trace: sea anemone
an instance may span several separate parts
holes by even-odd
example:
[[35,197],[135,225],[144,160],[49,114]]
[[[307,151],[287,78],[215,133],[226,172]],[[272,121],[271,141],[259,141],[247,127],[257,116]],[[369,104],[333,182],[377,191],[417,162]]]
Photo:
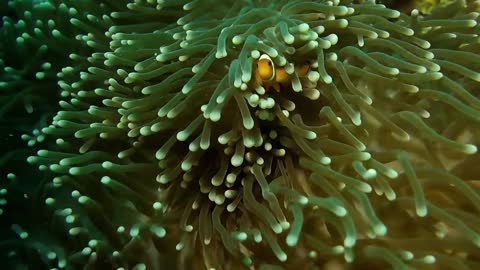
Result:
[[[414,9],[409,15],[368,0],[360,5],[348,0],[316,1],[173,1],[102,1],[99,10],[95,1],[47,1],[53,10],[64,10],[61,28],[52,36],[41,36],[51,44],[75,32],[78,47],[62,51],[72,63],[55,74],[60,92],[60,108],[50,124],[23,138],[38,152],[27,159],[52,179],[40,187],[50,234],[16,225],[11,226],[23,240],[7,245],[13,261],[34,255],[47,267],[75,269],[162,269],[173,255],[179,269],[423,269],[474,269],[480,266],[480,204],[478,154],[480,110],[479,89],[479,2],[458,1],[424,16]],[[34,18],[41,9],[33,9],[30,16]]]
[[413,4],[419,11],[425,14],[430,14],[435,8],[442,7],[446,7],[456,1],[454,0],[415,0]]

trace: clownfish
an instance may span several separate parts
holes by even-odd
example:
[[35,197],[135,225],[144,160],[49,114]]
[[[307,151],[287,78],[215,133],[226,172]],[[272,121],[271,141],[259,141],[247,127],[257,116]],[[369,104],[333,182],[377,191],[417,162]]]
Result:
[[[290,74],[287,73],[284,67],[280,67],[276,68],[271,58],[267,54],[262,54],[258,60],[256,64],[255,75],[255,82],[259,85],[265,86],[266,90],[272,88],[279,92],[282,87],[285,88],[290,81]],[[310,64],[306,64],[295,67],[295,71],[299,77],[305,77],[308,73],[310,69]]]

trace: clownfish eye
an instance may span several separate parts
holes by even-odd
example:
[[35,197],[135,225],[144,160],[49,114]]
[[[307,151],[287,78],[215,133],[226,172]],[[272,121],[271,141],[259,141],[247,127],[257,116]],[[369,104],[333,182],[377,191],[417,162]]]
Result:
[[275,74],[275,70],[274,65],[271,59],[268,55],[264,54],[262,54],[257,62],[257,71],[259,75],[262,80],[271,80],[274,78]]

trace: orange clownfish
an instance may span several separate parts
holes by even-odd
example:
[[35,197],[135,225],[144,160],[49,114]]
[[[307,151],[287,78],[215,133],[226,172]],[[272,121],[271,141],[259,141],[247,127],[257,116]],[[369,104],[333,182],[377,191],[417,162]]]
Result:
[[[280,67],[276,68],[271,58],[267,54],[262,54],[258,60],[256,65],[255,76],[255,82],[259,85],[265,86],[266,90],[272,88],[279,92],[281,88],[285,88],[290,81],[290,73],[289,75],[284,67]],[[310,64],[305,64],[294,68],[299,77],[303,77],[307,75],[310,69]]]

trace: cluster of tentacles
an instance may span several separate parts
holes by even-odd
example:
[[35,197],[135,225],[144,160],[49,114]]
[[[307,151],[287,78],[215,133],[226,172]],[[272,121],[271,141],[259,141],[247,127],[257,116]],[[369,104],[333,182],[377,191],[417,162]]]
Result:
[[[13,1],[11,5],[21,20],[4,20],[3,31],[20,47],[36,48],[39,58],[29,61],[23,69],[10,67],[6,47],[0,53],[0,89],[22,89],[11,103],[37,96],[43,78],[56,82],[60,90],[59,110],[49,124],[22,138],[37,152],[27,159],[50,179],[41,185],[40,195],[51,236],[29,225],[15,224],[11,226],[21,240],[3,244],[13,262],[35,255],[45,265],[52,268],[85,269],[161,269],[172,254],[176,256],[175,266],[185,269],[325,269],[340,267],[379,269],[475,269],[480,266],[480,177],[478,147],[480,135],[480,90],[479,3],[458,1],[425,17],[415,10],[408,15],[368,0],[359,5],[347,0],[315,1],[249,1],[169,0],[101,1],[69,1]],[[272,90],[272,82],[258,79],[257,63],[262,55],[268,56],[274,67],[285,71],[288,78]],[[54,101],[56,86],[49,90]],[[300,74],[299,67],[309,67]]]

